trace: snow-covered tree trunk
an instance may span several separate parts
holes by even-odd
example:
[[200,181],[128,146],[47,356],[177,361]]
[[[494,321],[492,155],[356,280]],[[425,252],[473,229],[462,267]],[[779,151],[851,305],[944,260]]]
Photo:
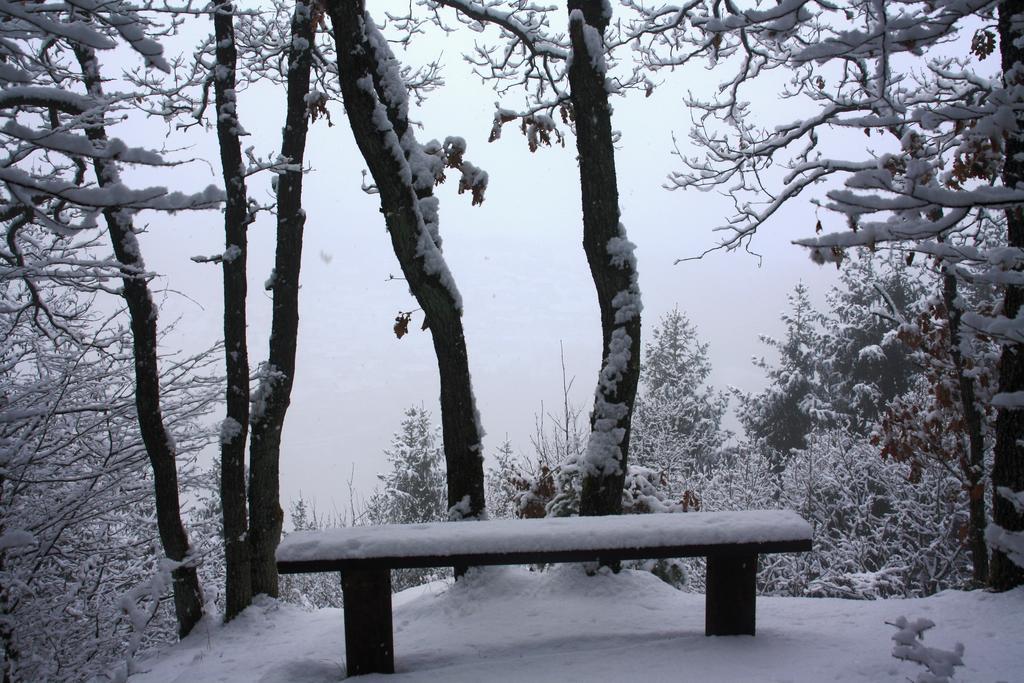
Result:
[[[1017,509],[1007,497],[997,494],[1002,487],[1018,492],[1024,490],[1024,409],[1017,407],[1000,407],[997,414],[994,459],[992,474],[993,500],[993,524],[1006,532],[1024,533],[1024,510]],[[1018,44],[1024,37],[1020,23],[1024,16],[1024,0],[1004,0],[998,7],[998,28],[1004,85],[1019,94],[1024,84],[1024,47]],[[1008,188],[1016,188],[1024,178],[1024,114],[1018,110],[1016,131],[1006,137],[1002,183]],[[1014,342],[1004,344],[999,367],[999,392],[1006,394],[1024,391],[1024,344]],[[994,547],[991,559],[989,585],[996,590],[1006,590],[1024,584],[1024,567],[1018,565],[1001,547]],[[1024,208],[1018,204],[1005,211],[1007,223],[1007,245],[1012,248],[1024,249]],[[1024,302],[1024,288],[1009,283],[1006,288],[1002,314],[1011,320],[1017,317]]]
[[327,3],[337,46],[339,78],[345,106],[355,139],[376,184],[392,245],[410,289],[425,314],[425,323],[431,333],[439,370],[442,431],[447,470],[449,515],[454,518],[474,518],[484,515],[484,490],[482,436],[472,390],[462,319],[461,298],[440,249],[436,200],[430,193],[435,178],[424,165],[429,163],[409,128],[405,102],[405,86],[398,77],[389,51],[360,0],[333,0]]
[[959,300],[957,279],[947,268],[942,273],[943,294],[949,328],[949,350],[960,392],[960,398],[967,441],[966,462],[961,463],[968,495],[968,539],[972,560],[974,584],[982,587],[988,579],[988,549],[984,534],[987,523],[984,477],[985,473],[985,450],[983,417],[977,401],[974,378],[966,371],[961,345],[961,334],[962,304]]
[[[157,525],[166,556],[177,564],[172,573],[175,610],[180,638],[186,636],[203,616],[203,597],[195,567],[191,562],[189,541],[182,521],[179,497],[175,445],[167,429],[161,407],[161,390],[158,357],[157,310],[148,287],[146,269],[135,233],[131,212],[118,207],[108,207],[103,213],[115,255],[121,265],[122,293],[128,308],[132,333],[135,379],[135,401],[140,431],[153,471]],[[82,72],[83,81],[89,95],[99,100],[103,99],[102,80],[95,50],[83,44],[74,44],[74,52]],[[95,156],[93,162],[99,188],[120,185],[121,178],[115,161]],[[96,146],[105,146],[108,140],[105,128],[101,119],[85,125],[86,136]]]
[[252,585],[246,504],[245,450],[249,423],[249,367],[246,334],[247,265],[247,230],[250,220],[240,137],[242,130],[237,116],[235,87],[237,54],[234,31],[234,6],[230,0],[216,0],[213,7],[216,60],[212,76],[215,95],[217,133],[226,195],[224,213],[225,251],[222,257],[224,318],[223,322],[227,386],[226,393],[226,415],[221,432],[221,491],[226,571],[225,619],[230,620],[251,603]]
[[279,465],[281,436],[294,379],[299,316],[298,311],[299,278],[305,213],[302,208],[302,169],[309,121],[307,99],[309,93],[314,33],[310,0],[297,0],[292,20],[287,77],[287,108],[280,155],[293,167],[277,175],[277,233],[275,265],[270,284],[273,295],[273,310],[268,361],[261,375],[251,422],[249,502],[252,592],[278,596],[278,580],[275,553],[281,535],[283,516],[279,498]]
[[573,58],[568,71],[579,158],[584,229],[583,244],[597,292],[600,309],[603,341],[603,357],[591,420],[591,434],[585,455],[580,510],[581,515],[621,514],[623,485],[626,472],[631,420],[638,384],[641,347],[640,330],[641,303],[633,248],[620,221],[611,118],[605,70],[603,34],[610,20],[608,4],[595,0],[574,0],[569,3],[569,29]]

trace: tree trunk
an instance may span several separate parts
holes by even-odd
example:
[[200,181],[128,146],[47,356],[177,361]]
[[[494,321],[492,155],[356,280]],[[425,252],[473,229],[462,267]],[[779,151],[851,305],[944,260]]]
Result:
[[294,379],[299,316],[298,311],[299,280],[305,215],[301,205],[304,155],[308,125],[306,98],[310,87],[311,56],[314,37],[310,0],[297,0],[291,24],[291,44],[288,63],[286,121],[282,136],[282,156],[297,167],[278,176],[277,191],[277,237],[275,267],[272,276],[273,312],[268,361],[261,378],[251,422],[249,499],[252,591],[277,597],[278,579],[275,552],[281,536],[283,513],[280,504],[279,468],[281,436]]
[[[371,31],[376,32],[361,0],[332,0],[327,3],[337,46],[339,77],[346,110],[357,143],[378,188],[382,209],[394,250],[411,291],[423,311],[431,333],[439,370],[442,431],[447,468],[449,513],[459,518],[475,518],[485,515],[481,434],[473,395],[466,346],[461,319],[461,300],[440,251],[439,237],[428,228],[436,226],[436,217],[424,215],[422,200],[435,202],[423,186],[415,186],[403,141],[416,145],[408,128],[407,113],[396,97],[402,96],[381,84],[382,70],[394,65],[383,63],[392,58],[382,40],[371,41]],[[380,121],[386,119],[391,125],[390,130],[381,130]]]
[[969,516],[968,527],[968,542],[972,558],[972,577],[975,587],[984,587],[988,578],[988,551],[985,535],[987,520],[985,497],[985,483],[983,418],[977,403],[973,378],[966,374],[960,344],[960,326],[963,311],[958,301],[958,286],[956,278],[948,269],[943,268],[943,293],[949,327],[950,355],[953,361],[959,388],[964,420],[968,435],[967,453],[961,462],[961,470],[964,475],[964,485],[968,493]]
[[633,248],[620,221],[610,109],[605,81],[603,49],[599,55],[589,52],[603,46],[603,34],[610,18],[604,14],[605,4],[591,0],[569,0],[569,30],[573,55],[569,78],[580,168],[584,236],[583,243],[598,296],[603,338],[603,358],[591,421],[591,433],[583,464],[583,484],[580,506],[580,515],[605,515],[622,513],[622,493],[627,465],[632,413],[635,403],[639,375],[641,303]]
[[[17,625],[15,615],[18,599],[12,595],[12,586],[8,583],[0,582],[0,673],[0,683],[14,683],[14,677],[17,673],[21,655],[18,647],[15,629]],[[7,477],[0,472],[0,498],[7,506]],[[3,576],[6,564],[6,550],[0,550],[0,576]],[[0,538],[4,535],[6,530],[0,522]]]
[[221,432],[221,494],[226,572],[225,620],[230,620],[251,603],[252,595],[246,502],[245,451],[249,418],[249,368],[246,337],[247,259],[247,228],[250,221],[240,140],[240,125],[237,117],[235,87],[236,52],[233,21],[233,4],[228,0],[215,0],[213,17],[216,49],[216,66],[214,76],[217,133],[226,193],[225,216],[225,250],[222,263],[223,271],[224,333],[226,372],[226,417]]
[[[997,414],[992,484],[993,490],[993,524],[1009,532],[1024,532],[1024,513],[1018,512],[1011,503],[998,493],[999,487],[1006,487],[1013,491],[1024,491],[1024,448],[1020,445],[1024,436],[1024,409],[999,408]],[[1024,0],[1006,0],[998,6],[998,26],[1004,85],[1010,87],[1021,83],[1021,74],[1017,72],[1024,61],[1024,48],[1013,44],[1021,38],[1021,31],[1012,25],[1011,19],[1024,13]],[[1003,345],[999,368],[999,393],[1024,391],[1024,347],[1018,342],[1008,342]],[[1017,112],[1017,130],[1007,137],[1004,154],[1003,185],[1014,189],[1024,178],[1024,161],[1020,158],[1024,151],[1024,113]],[[991,588],[1001,591],[1024,585],[1024,570],[1001,550],[993,548],[990,566],[989,583]],[[1008,247],[1024,248],[1024,208],[1016,206],[1006,210]],[[1024,288],[1007,284],[1002,314],[1011,319],[1016,318],[1024,300]]]
[[[158,310],[153,302],[145,276],[145,267],[134,230],[130,212],[108,207],[103,213],[116,257],[121,265],[123,293],[129,312],[132,333],[136,387],[135,401],[141,435],[153,470],[158,530],[166,557],[180,564],[171,573],[179,637],[184,638],[203,616],[203,598],[195,566],[189,563],[190,546],[181,517],[177,477],[175,447],[164,422],[160,401],[157,322]],[[81,68],[85,85],[91,95],[102,99],[102,80],[93,48],[75,44],[74,51]],[[93,163],[99,187],[121,184],[116,162],[96,158]],[[101,117],[97,122],[85,127],[87,137],[95,143],[106,144],[107,136]]]

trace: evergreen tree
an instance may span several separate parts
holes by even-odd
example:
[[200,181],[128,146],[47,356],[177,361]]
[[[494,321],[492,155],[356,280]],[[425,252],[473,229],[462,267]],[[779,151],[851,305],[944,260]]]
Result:
[[884,411],[887,404],[910,389],[919,370],[910,357],[912,351],[900,340],[897,327],[911,306],[924,295],[925,287],[918,272],[908,264],[900,253],[890,250],[874,253],[865,250],[855,253],[843,264],[839,284],[832,288],[827,297],[829,309],[823,322],[829,334],[822,338],[823,357],[821,372],[831,379],[830,403],[833,411],[842,416],[848,427],[858,434],[868,434]]
[[[367,503],[365,518],[369,524],[403,524],[442,521],[449,518],[446,502],[447,492],[440,429],[432,424],[430,412],[422,407],[412,407],[406,410],[399,430],[393,435],[391,447],[384,452],[392,470],[378,476],[384,486],[373,493]],[[399,570],[392,573],[392,588],[394,592],[442,578],[448,572],[437,568]]]
[[761,358],[754,363],[765,370],[770,385],[758,394],[745,394],[736,392],[740,405],[738,417],[750,439],[768,449],[776,472],[781,471],[791,450],[806,448],[807,437],[816,425],[834,420],[830,404],[822,387],[816,354],[823,340],[821,329],[822,315],[812,307],[806,286],[800,281],[788,297],[789,310],[780,317],[786,328],[784,339],[779,340],[761,335],[762,341],[780,355],[776,366]]
[[706,384],[711,372],[707,342],[700,342],[697,329],[677,307],[661,319],[650,343],[646,346],[640,381],[642,389],[634,420],[634,440],[637,464],[663,472],[672,488],[679,488],[696,471],[709,471],[715,464],[729,433],[721,425],[728,403],[728,396]]
[[520,460],[515,453],[507,436],[494,454],[495,464],[486,471],[486,495],[489,502],[488,508],[492,517],[509,519],[518,517],[521,511],[520,502],[522,498],[522,489],[529,486],[520,470]]
[[430,413],[422,407],[412,407],[406,410],[399,431],[394,434],[391,446],[385,453],[392,470],[378,476],[384,486],[372,495],[367,505],[367,517],[371,524],[420,523],[447,519],[445,478],[439,429],[431,423]]

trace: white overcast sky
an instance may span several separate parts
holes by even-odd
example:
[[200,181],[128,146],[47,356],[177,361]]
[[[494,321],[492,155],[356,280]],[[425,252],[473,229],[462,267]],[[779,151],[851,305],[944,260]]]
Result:
[[[439,187],[444,252],[462,295],[470,365],[488,453],[508,437],[516,449],[525,453],[542,400],[550,409],[561,402],[560,341],[563,345],[575,403],[589,407],[600,362],[600,330],[596,296],[583,251],[575,140],[531,154],[515,126],[507,126],[502,140],[487,143],[497,94],[470,74],[459,58],[458,41],[426,38],[416,45],[415,59],[443,54],[447,84],[414,113],[423,124],[420,141],[460,134],[468,141],[467,159],[491,174],[485,204],[471,208],[468,195],[457,196],[455,181]],[[392,331],[395,314],[418,307],[402,281],[387,281],[390,274],[400,275],[376,198],[360,190],[362,162],[340,104],[333,104],[333,128],[321,119],[312,126],[307,152],[304,204],[307,214],[301,284],[298,370],[284,433],[281,468],[283,505],[301,494],[323,510],[348,509],[348,476],[362,496],[368,495],[386,464],[383,453],[408,406],[424,404],[439,422],[437,369],[429,334],[418,329],[423,317],[415,313],[410,335],[398,341]],[[662,188],[666,175],[679,165],[670,153],[672,134],[685,143],[690,121],[681,99],[686,90],[709,93],[724,75],[697,68],[669,75],[651,97],[614,98],[614,125],[622,134],[616,159],[623,224],[637,246],[645,342],[659,317],[678,304],[710,343],[714,385],[752,390],[763,385],[762,373],[751,365],[751,357],[766,352],[757,335],[778,332],[787,292],[801,279],[810,284],[819,302],[834,277],[834,269],[818,267],[790,240],[813,232],[815,208],[802,200],[785,209],[753,243],[763,261],[743,253],[718,253],[674,266],[674,259],[696,255],[719,239],[710,231],[731,212],[729,198],[701,192],[670,192]],[[196,350],[221,338],[221,273],[218,266],[191,263],[189,256],[223,251],[223,224],[219,212],[151,217],[142,245],[149,268],[161,274],[163,323],[180,320],[166,347]],[[252,366],[266,357],[271,306],[263,285],[273,264],[274,224],[266,215],[250,228],[249,343]],[[165,125],[146,125],[143,139],[128,140],[154,147],[191,147],[184,156],[205,157],[161,181],[196,188],[221,181],[213,137],[196,130],[164,138]],[[279,147],[283,97],[267,89],[242,94],[238,114],[258,155],[276,154]],[[269,186],[266,180],[251,183],[250,194],[269,202]],[[763,90],[764,107],[781,106],[774,91]],[[516,99],[502,99],[503,106],[516,107]]]

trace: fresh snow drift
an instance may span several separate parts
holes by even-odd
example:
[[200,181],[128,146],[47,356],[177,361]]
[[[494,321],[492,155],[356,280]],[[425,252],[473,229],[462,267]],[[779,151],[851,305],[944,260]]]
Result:
[[[956,680],[988,683],[1022,681],[1024,588],[1003,594],[951,591],[920,599],[864,601],[803,598],[758,598],[758,636],[705,637],[704,632],[704,595],[677,591],[648,573],[632,571],[588,577],[578,565],[560,565],[541,573],[518,567],[477,569],[455,584],[440,582],[394,595],[396,674],[359,677],[368,683],[517,681],[542,682],[593,681],[651,681],[820,683],[824,681],[901,683],[916,678],[921,667],[894,659],[891,622],[901,617],[927,618],[938,625],[926,635],[928,646],[951,649],[960,641],[966,648]],[[308,613],[288,604],[263,600],[226,626],[209,617],[187,639],[137,666],[129,683],[324,683],[344,678],[343,612],[331,608]]]

